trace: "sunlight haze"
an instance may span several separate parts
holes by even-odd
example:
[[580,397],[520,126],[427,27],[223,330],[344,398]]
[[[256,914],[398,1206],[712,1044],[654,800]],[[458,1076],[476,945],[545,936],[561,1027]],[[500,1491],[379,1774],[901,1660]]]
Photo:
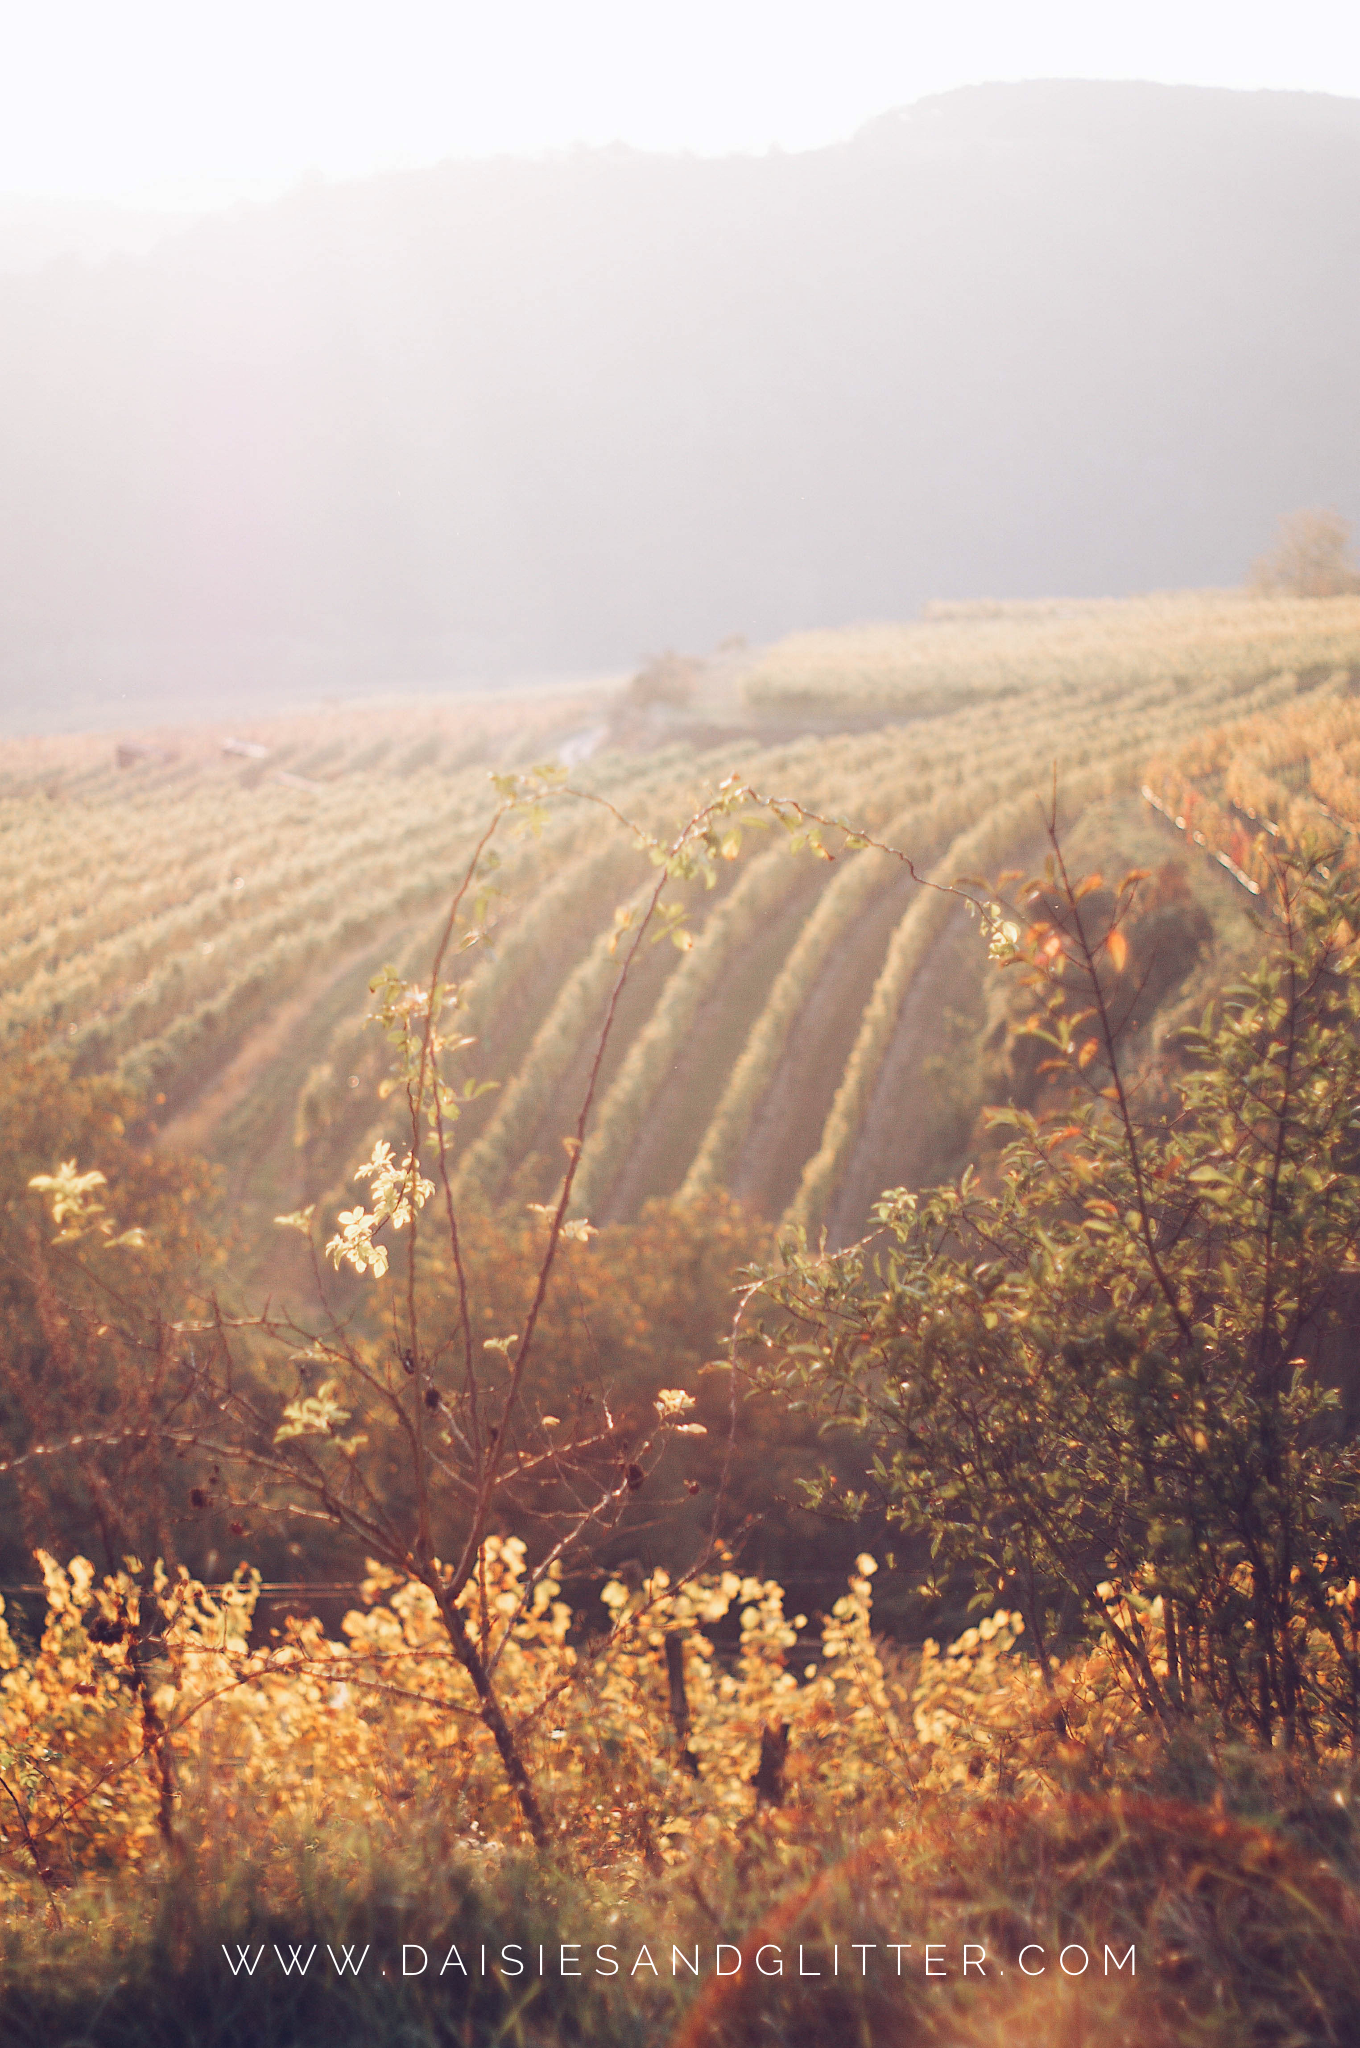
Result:
[[947,9],[856,0],[844,5],[700,0],[682,9],[620,0],[530,1],[499,7],[398,0],[380,9],[351,0],[245,0],[233,7],[130,0],[114,8],[81,0],[21,9],[9,0],[0,49],[0,192],[192,211],[275,195],[308,178],[342,179],[464,155],[543,151],[585,142],[712,154],[807,149],[843,139],[883,110],[966,84],[1023,79],[1088,78],[1360,94],[1360,32],[1353,7],[1325,0],[1281,10],[1264,4],[1121,7],[1053,3],[1018,8],[1002,0]]

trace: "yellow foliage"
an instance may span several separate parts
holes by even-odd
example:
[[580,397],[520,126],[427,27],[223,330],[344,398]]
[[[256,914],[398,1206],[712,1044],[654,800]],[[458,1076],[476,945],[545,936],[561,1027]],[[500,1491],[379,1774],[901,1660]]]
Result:
[[[1076,1759],[1094,1765],[1137,1748],[1136,1711],[1101,1651],[1044,1676],[1022,1652],[1020,1616],[999,1610],[944,1649],[929,1641],[917,1659],[877,1644],[871,1632],[871,1558],[865,1556],[821,1629],[820,1656],[807,1660],[805,1616],[786,1616],[782,1587],[729,1570],[674,1585],[661,1570],[633,1591],[612,1580],[602,1598],[620,1624],[609,1635],[572,1643],[572,1612],[548,1576],[526,1598],[527,1554],[519,1539],[490,1537],[463,1602],[555,1830],[591,1868],[659,1868],[741,1828],[753,1811],[763,1731],[787,1725],[786,1805],[821,1827],[883,1819],[923,1792],[1048,1794],[1062,1788]],[[138,1566],[103,1580],[79,1557],[66,1568],[40,1553],[48,1610],[36,1650],[21,1652],[0,1614],[0,1777],[8,1797],[0,1825],[7,1893],[141,1863],[172,1842],[184,1802],[216,1829],[355,1824],[373,1837],[399,1827],[404,1804],[417,1796],[438,1806],[468,1839],[520,1841],[523,1822],[464,1667],[454,1658],[431,1591],[374,1565],[337,1642],[314,1619],[290,1621],[269,1648],[252,1636],[259,1577],[244,1567],[218,1589],[156,1568],[148,1592]],[[674,1725],[665,1645],[679,1637],[689,1724]],[[736,1608],[741,1632],[735,1651],[719,1652],[706,1632]]]

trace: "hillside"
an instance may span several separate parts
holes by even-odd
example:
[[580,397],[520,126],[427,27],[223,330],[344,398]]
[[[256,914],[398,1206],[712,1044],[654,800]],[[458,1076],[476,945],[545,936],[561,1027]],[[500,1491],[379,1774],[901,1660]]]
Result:
[[[0,1027],[9,1039],[58,1045],[78,1073],[113,1072],[134,1087],[161,1147],[207,1152],[225,1168],[230,1212],[263,1257],[273,1215],[316,1201],[339,1205],[356,1161],[395,1127],[379,1096],[384,1048],[365,1020],[367,979],[387,960],[414,974],[427,965],[452,878],[489,812],[488,770],[563,752],[582,798],[559,798],[540,836],[506,843],[489,945],[470,959],[465,994],[469,1076],[497,1084],[468,1108],[458,1133],[457,1190],[490,1204],[549,1194],[616,968],[615,912],[646,887],[650,869],[614,813],[666,834],[726,775],[859,823],[941,879],[1026,865],[1040,854],[1044,800],[1056,771],[1064,824],[1092,865],[1184,866],[1201,924],[1166,1000],[1197,963],[1200,985],[1250,948],[1248,812],[1319,803],[1326,820],[1360,821],[1347,753],[1359,728],[1351,694],[1360,675],[1360,605],[1344,599],[1287,607],[1212,596],[1165,601],[1079,612],[1080,660],[1038,662],[1032,611],[883,630],[888,659],[873,667],[861,636],[792,644],[702,680],[690,710],[670,710],[649,740],[617,698],[444,709],[382,707],[253,723],[242,737],[214,730],[12,744],[0,790],[0,868],[5,881]],[[634,1219],[648,1198],[728,1190],[766,1216],[853,1238],[882,1188],[958,1171],[1004,1048],[1004,1021],[987,1009],[983,946],[951,897],[919,889],[890,855],[870,849],[812,862],[754,833],[712,894],[689,890],[690,949],[645,951],[615,1030],[577,1183],[578,1209],[599,1223]],[[901,650],[927,645],[931,688],[913,715],[856,730],[917,672]],[[771,724],[770,676],[813,703],[810,732]],[[972,678],[956,709],[938,709],[940,677]],[[1185,777],[1204,786],[1190,827]],[[852,730],[827,733],[850,704]]]
[[832,149],[710,161],[611,150],[462,164],[311,191],[186,230],[144,253],[0,276],[0,538],[9,572],[0,615],[0,713],[9,729],[265,712],[273,704],[481,677],[625,670],[647,651],[909,615],[926,597],[1084,595],[1235,581],[1289,507],[1330,502],[1357,514],[1360,104],[1318,96],[1062,82],[978,87],[907,107]]
[[[1352,1799],[1360,1724],[1360,1472],[1356,1386],[1360,600],[1283,603],[1212,591],[1125,602],[995,605],[648,668],[623,691],[379,704],[0,746],[0,1298],[8,1360],[0,1412],[0,1720],[8,1817],[0,1821],[0,2009],[6,2041],[347,2047],[379,2041],[704,2042],[1342,2042],[1355,2005],[1360,1856]],[[447,923],[434,1093],[427,1061],[425,976]],[[1069,869],[1030,891],[1054,808]],[[1313,838],[1323,846],[1292,890],[1270,855]],[[928,1984],[929,1957],[966,1941],[975,1967]],[[476,848],[487,901],[448,912]],[[420,1179],[400,1151],[437,1103]],[[970,918],[950,881],[1010,900]],[[1252,1372],[1266,1303],[1277,1367]],[[627,920],[660,899],[653,946]]]

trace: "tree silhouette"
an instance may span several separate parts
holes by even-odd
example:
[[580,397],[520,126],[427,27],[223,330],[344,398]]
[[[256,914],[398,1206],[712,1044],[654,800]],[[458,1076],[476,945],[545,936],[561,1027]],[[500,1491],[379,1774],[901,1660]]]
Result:
[[1333,508],[1300,509],[1280,519],[1276,548],[1253,563],[1248,579],[1249,587],[1258,594],[1306,597],[1324,597],[1360,592],[1360,573],[1348,557],[1351,523]]

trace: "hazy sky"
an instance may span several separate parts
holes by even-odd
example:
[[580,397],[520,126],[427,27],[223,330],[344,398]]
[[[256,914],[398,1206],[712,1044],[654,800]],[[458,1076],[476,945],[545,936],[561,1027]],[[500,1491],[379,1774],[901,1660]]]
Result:
[[0,0],[0,191],[192,207],[277,192],[310,175],[344,177],[461,154],[544,150],[578,141],[712,152],[807,147],[845,137],[871,116],[929,93],[987,80],[1072,77],[1312,90],[1360,97],[1360,7],[1352,0],[969,0],[359,0]]

